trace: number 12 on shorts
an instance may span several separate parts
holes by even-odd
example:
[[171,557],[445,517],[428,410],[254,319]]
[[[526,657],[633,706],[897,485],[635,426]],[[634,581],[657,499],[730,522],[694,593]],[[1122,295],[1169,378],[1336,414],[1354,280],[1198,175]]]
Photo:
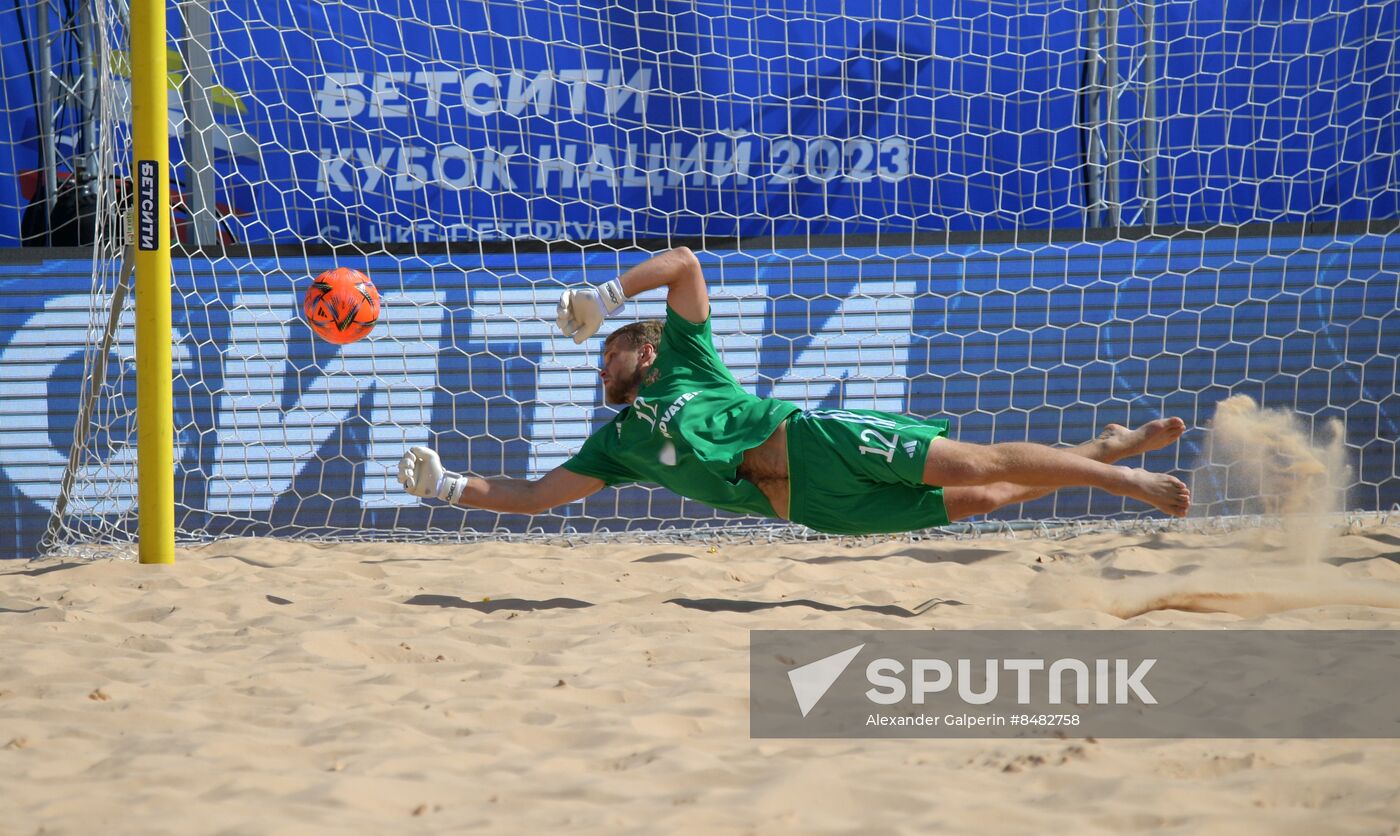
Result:
[[879,443],[880,447],[860,445],[858,449],[862,453],[884,458],[887,463],[892,463],[895,450],[898,446],[900,437],[896,432],[891,439],[876,430],[870,428],[866,428],[861,431],[859,438],[868,443]]

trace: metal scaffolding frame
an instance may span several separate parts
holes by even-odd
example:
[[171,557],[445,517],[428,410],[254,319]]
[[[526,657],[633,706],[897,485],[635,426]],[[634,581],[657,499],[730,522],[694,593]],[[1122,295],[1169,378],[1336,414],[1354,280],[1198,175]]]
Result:
[[[98,34],[91,0],[35,0],[25,10],[33,15],[35,26],[32,36],[31,53],[35,59],[36,126],[39,144],[39,170],[45,203],[45,219],[52,215],[60,181],[60,172],[66,170],[79,189],[93,190],[93,180],[98,174],[96,162],[97,127],[102,117],[97,74]],[[59,139],[64,127],[77,124],[77,140],[66,153],[60,147]],[[76,54],[72,61],[55,62],[55,52],[65,53],[70,50]]]
[[[1157,180],[1158,138],[1156,120],[1159,85],[1156,42],[1156,0],[1087,0],[1084,31],[1085,65],[1081,95],[1083,101],[1085,204],[1083,216],[1085,228],[1157,225]],[[1137,162],[1136,193],[1142,211],[1136,218],[1123,218],[1125,178],[1124,170],[1129,159]],[[1132,15],[1141,38],[1136,46],[1124,47],[1121,15],[1125,10]],[[1135,141],[1130,135],[1123,111],[1131,102],[1139,127]]]
[[211,95],[214,85],[214,75],[211,54],[211,19],[209,0],[182,0],[179,5],[185,24],[185,36],[182,42],[186,72],[181,94],[185,119],[184,150],[188,181],[185,188],[186,206],[190,217],[189,244],[196,247],[216,244],[219,240],[219,228],[215,196],[215,178],[214,159],[216,126]]
[[[25,10],[34,17],[33,46],[40,169],[46,202],[45,217],[51,217],[61,173],[73,176],[77,188],[96,193],[96,179],[112,174],[99,170],[98,155],[99,127],[105,118],[101,84],[113,63],[105,52],[94,0],[33,0]],[[213,110],[214,71],[211,55],[211,18],[209,0],[181,0],[178,6],[186,28],[180,41],[185,68],[180,97],[184,116],[181,124],[186,176],[181,187],[190,220],[185,243],[192,246],[214,245],[219,241],[214,158],[220,138]],[[65,149],[60,143],[61,134],[76,127],[77,141]],[[55,62],[55,54],[75,54],[74,60]]]

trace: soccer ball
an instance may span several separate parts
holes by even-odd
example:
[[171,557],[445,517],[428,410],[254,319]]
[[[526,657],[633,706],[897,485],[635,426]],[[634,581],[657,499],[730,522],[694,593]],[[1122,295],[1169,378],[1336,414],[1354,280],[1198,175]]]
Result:
[[367,336],[377,323],[381,307],[379,294],[373,282],[364,274],[354,269],[339,267],[324,272],[316,278],[304,296],[303,311],[310,326],[320,337],[334,344],[348,344]]

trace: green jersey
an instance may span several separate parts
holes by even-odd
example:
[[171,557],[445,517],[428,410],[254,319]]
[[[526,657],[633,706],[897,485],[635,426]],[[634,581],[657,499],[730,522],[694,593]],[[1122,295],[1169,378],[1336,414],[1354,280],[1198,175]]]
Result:
[[777,516],[769,501],[753,483],[735,476],[744,452],[763,443],[799,406],[776,399],[760,399],[743,388],[724,365],[714,348],[710,322],[692,324],[669,308],[656,358],[633,402],[586,440],[580,452],[563,465],[570,471],[603,480],[608,486],[633,482],[657,483],[683,496],[736,513]]

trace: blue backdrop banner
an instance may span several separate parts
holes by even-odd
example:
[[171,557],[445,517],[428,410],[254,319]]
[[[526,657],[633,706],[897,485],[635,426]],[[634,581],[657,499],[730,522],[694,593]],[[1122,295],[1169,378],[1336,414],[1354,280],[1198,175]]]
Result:
[[[1320,436],[1329,419],[1342,419],[1354,478],[1350,507],[1382,510],[1400,501],[1395,465],[1400,416],[1396,361],[1400,346],[1395,274],[1400,235],[1296,236],[1095,243],[745,252],[701,255],[713,289],[716,344],[740,380],[754,391],[812,406],[874,408],[950,417],[957,438],[1081,442],[1108,422],[1131,423],[1178,414],[1192,427],[1178,450],[1155,453],[1149,465],[1181,472],[1194,464],[1215,403],[1240,392],[1295,413]],[[552,315],[561,285],[607,279],[646,254],[372,257],[347,264],[374,276],[385,302],[383,318],[371,338],[340,348],[314,339],[299,315],[300,292],[331,258],[177,260],[174,314],[178,523],[194,535],[377,531],[644,528],[725,517],[666,493],[633,487],[607,491],[551,515],[530,518],[448,508],[406,497],[392,479],[396,460],[410,444],[436,444],[449,465],[484,475],[538,475],[563,462],[613,412],[599,406],[597,337],[580,347],[557,333]],[[0,555],[32,555],[46,523],[69,457],[90,323],[89,260],[0,265],[0,391],[0,511],[11,524],[0,535]],[[109,389],[102,399],[74,509],[93,516],[129,514],[135,498],[131,324],[127,316],[107,366]],[[1027,508],[1026,516],[1111,516],[1138,511],[1109,496],[1072,492]],[[661,293],[629,304],[629,316],[661,314]]]

